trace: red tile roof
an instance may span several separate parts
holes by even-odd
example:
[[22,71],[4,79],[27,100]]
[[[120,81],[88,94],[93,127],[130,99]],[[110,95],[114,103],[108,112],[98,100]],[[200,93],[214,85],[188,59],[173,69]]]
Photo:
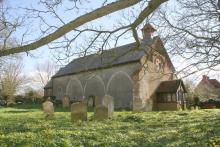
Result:
[[220,84],[219,81],[218,81],[215,79],[209,79],[209,81],[214,87],[219,88],[220,88]]
[[212,85],[216,88],[220,88],[220,82],[218,80],[214,79],[210,79],[208,76],[204,75],[203,74],[203,78],[202,81],[206,83],[210,83]]

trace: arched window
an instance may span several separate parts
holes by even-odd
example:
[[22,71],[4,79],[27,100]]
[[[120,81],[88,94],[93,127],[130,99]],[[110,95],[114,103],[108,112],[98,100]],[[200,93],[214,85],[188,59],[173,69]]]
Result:
[[107,94],[113,97],[114,99],[115,108],[131,108],[131,104],[133,99],[133,83],[130,77],[130,76],[123,72],[118,72],[110,78],[107,88]]
[[89,98],[90,96],[97,97],[101,98],[104,97],[105,93],[105,87],[104,83],[100,77],[98,76],[93,76],[86,81],[85,90],[85,98]]
[[63,91],[62,87],[58,87],[57,90],[57,98],[55,99],[62,99],[63,95]]
[[74,101],[78,101],[82,100],[83,96],[83,89],[81,83],[78,79],[73,79],[71,80],[70,80],[67,86],[66,90],[66,94],[70,99]]

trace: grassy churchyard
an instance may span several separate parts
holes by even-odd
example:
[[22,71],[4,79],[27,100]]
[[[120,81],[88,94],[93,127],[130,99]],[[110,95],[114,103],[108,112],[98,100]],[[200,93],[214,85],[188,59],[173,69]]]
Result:
[[64,111],[57,107],[54,118],[50,120],[45,119],[45,117],[41,109],[38,106],[26,108],[22,107],[12,108],[0,108],[0,146],[2,147],[6,146],[11,147],[15,146],[22,147],[30,146],[31,147],[41,147],[49,146],[53,147],[60,146],[58,147],[81,146],[215,146],[220,145],[220,109],[207,110],[179,111],[177,112],[149,112],[132,114],[132,112],[115,112],[112,119],[101,121],[97,121],[93,120],[93,113],[89,113],[89,120],[85,122],[80,122],[72,123],[68,110]]

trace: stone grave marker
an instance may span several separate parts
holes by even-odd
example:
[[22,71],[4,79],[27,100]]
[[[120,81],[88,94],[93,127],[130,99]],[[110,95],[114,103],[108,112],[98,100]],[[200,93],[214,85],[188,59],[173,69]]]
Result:
[[133,112],[142,112],[144,108],[143,105],[143,100],[140,98],[134,98],[133,101]]
[[148,99],[146,100],[145,100],[143,104],[144,110],[145,112],[149,112],[153,110],[153,103],[152,99]]
[[89,112],[93,112],[94,111],[95,103],[95,97],[94,96],[90,96],[87,98],[87,102],[88,110]]
[[87,103],[84,101],[80,102],[72,103],[71,106],[71,119],[74,123],[74,121],[80,121],[78,120],[85,121],[87,120]]
[[88,107],[94,107],[95,105],[95,97],[93,96],[89,96],[87,100],[88,104]]
[[96,95],[95,100],[95,106],[96,106],[102,105],[103,101],[102,103],[102,98],[101,97],[97,97]]
[[95,120],[102,120],[110,118],[108,116],[108,107],[107,107],[103,105],[99,105],[95,107],[95,112],[94,116]]
[[48,100],[44,102],[43,105],[43,110],[46,115],[47,118],[52,118],[54,114],[54,108],[53,103],[49,100]]
[[112,117],[114,112],[114,98],[108,95],[105,95],[103,99],[103,105],[107,107],[108,109],[108,117]]
[[62,99],[62,104],[63,108],[69,108],[70,106],[70,98],[68,96],[64,96]]

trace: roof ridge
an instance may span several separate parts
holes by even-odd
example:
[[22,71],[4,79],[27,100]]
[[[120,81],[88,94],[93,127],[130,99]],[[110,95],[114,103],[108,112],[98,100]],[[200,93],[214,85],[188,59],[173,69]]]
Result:
[[[92,70],[100,68],[104,68],[110,66],[111,66],[128,63],[131,62],[136,62],[140,60],[144,55],[145,54],[144,50],[137,50],[136,43],[137,42],[133,42],[128,44],[127,44],[105,50],[104,50],[100,53],[96,53],[74,59],[64,67],[57,72],[53,77],[57,77],[61,76],[68,75],[85,71]],[[152,41],[148,43],[150,44],[146,44],[146,46],[150,46],[154,41]],[[116,55],[114,56],[109,56],[111,55]],[[132,51],[133,49],[133,53]]]
[[219,88],[220,88],[220,82],[216,79],[208,79],[211,85],[212,84],[214,87]]

